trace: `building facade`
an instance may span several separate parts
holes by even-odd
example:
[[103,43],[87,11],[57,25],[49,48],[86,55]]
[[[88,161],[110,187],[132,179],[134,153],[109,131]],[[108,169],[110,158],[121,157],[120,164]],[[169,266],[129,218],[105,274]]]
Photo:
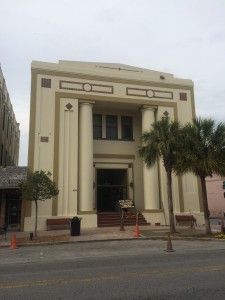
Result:
[[225,178],[215,174],[214,173],[212,177],[207,177],[206,179],[206,183],[208,202],[208,207],[210,212],[210,216],[213,217],[223,217],[225,212],[225,189],[223,189],[223,182],[225,182]]
[[[0,66],[0,225],[6,224],[13,228],[19,229],[21,221],[21,212],[22,202],[20,193],[18,190],[18,186],[15,186],[14,184],[16,180],[12,184],[12,178],[17,178],[18,163],[19,157],[19,150],[20,136],[19,123],[17,123],[13,109],[10,99],[3,73]],[[16,172],[8,172],[9,168],[12,171],[12,167]]]
[[6,85],[6,83],[0,66],[0,166],[6,167],[7,166],[17,166],[19,158],[19,148],[20,136],[19,123],[17,123]]
[[22,194],[20,188],[20,184],[26,182],[27,176],[27,171],[28,173],[27,167],[8,166],[5,168],[0,167],[0,225],[7,225],[7,230],[19,230],[23,231],[24,225],[23,227],[24,217],[24,206],[25,202],[22,199]]
[[[50,171],[59,188],[59,195],[53,199],[39,203],[39,229],[45,230],[46,226],[46,218],[70,217],[77,216],[82,217],[82,227],[97,227],[98,212],[108,212],[115,211],[118,206],[118,200],[127,199],[132,199],[135,203],[136,210],[141,211],[149,222],[154,223],[169,224],[166,183],[166,174],[161,161],[153,168],[147,169],[137,154],[143,131],[149,130],[152,123],[166,116],[184,123],[191,120],[195,115],[193,84],[192,80],[176,79],[173,75],[125,65],[117,64],[59,61],[59,63],[32,62],[31,104],[28,167],[33,171],[38,170]],[[189,174],[182,177],[173,177],[174,210],[176,214],[183,213],[194,214],[196,218],[202,222],[202,205],[199,184],[195,176]],[[29,230],[33,228],[35,212],[32,202],[27,202],[25,213],[24,229]]]

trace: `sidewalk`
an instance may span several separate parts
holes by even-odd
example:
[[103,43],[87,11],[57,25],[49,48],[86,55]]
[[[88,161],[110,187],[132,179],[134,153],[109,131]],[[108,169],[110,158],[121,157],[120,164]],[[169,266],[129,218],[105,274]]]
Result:
[[[61,230],[39,231],[38,236],[31,241],[29,232],[7,232],[7,237],[5,241],[4,237],[0,240],[0,247],[6,247],[10,246],[13,234],[15,233],[16,235],[17,246],[28,246],[45,244],[56,244],[63,243],[84,242],[99,241],[116,240],[123,240],[138,239],[135,236],[136,232],[136,228],[133,226],[127,226],[124,231],[120,231],[120,228],[115,227],[93,228],[81,228],[81,232],[80,236],[71,236],[69,229],[65,230]],[[198,226],[193,229],[186,226],[176,226],[176,233],[171,235],[171,239],[213,239],[205,235],[205,226]],[[167,239],[169,231],[169,226],[156,226],[150,225],[148,226],[139,226],[139,231],[140,235],[139,239]],[[212,225],[211,228],[213,233],[220,233],[220,226],[216,225]]]

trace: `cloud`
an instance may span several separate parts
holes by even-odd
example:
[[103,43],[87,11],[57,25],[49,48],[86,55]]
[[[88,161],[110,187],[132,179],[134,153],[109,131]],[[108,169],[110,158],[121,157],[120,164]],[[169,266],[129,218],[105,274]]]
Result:
[[38,60],[57,63],[60,59],[69,60],[116,62],[171,73],[177,77],[193,79],[195,86],[196,113],[203,116],[211,116],[218,120],[222,120],[225,109],[224,93],[225,45],[225,0],[169,0],[115,0],[111,1],[99,0],[41,0],[37,1],[23,0],[8,0],[1,3],[1,22],[5,27],[0,32],[0,54],[2,67],[17,120],[21,125],[21,140],[20,163],[26,165],[29,120],[30,84],[30,68],[32,60]]

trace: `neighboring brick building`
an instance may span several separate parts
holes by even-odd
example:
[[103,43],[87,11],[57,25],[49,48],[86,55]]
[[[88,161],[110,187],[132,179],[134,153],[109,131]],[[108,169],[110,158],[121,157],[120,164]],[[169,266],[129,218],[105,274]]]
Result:
[[20,136],[19,123],[16,122],[15,116],[7,89],[5,80],[0,66],[0,166],[4,167],[9,165],[16,166],[18,165],[19,155],[19,148]]
[[19,188],[20,184],[26,181],[28,168],[26,167],[19,167],[9,166],[5,168],[0,167],[0,225],[7,224],[9,229],[18,230],[23,230],[24,210],[23,205],[24,207],[24,202],[22,201],[21,192]]
[[21,194],[18,188],[19,182],[21,178],[21,174],[26,174],[28,168],[18,167],[19,153],[20,132],[19,127],[19,123],[17,123],[10,99],[5,80],[0,66],[0,225],[7,223],[12,229],[20,229],[21,225],[21,220],[23,220],[23,216],[21,214],[21,207],[22,203],[21,198]]
[[206,182],[208,201],[208,207],[210,212],[210,216],[212,217],[216,217],[216,216],[220,217],[224,215],[225,209],[225,200],[224,195],[225,191],[223,188],[223,181],[225,181],[225,178],[223,178],[217,175],[213,175],[213,177],[208,177],[206,178]]

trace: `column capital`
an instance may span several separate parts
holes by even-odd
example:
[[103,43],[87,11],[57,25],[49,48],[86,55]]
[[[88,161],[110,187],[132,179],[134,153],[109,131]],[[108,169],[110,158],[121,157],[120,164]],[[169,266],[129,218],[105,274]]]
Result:
[[92,100],[88,101],[90,100],[79,100],[79,104],[82,105],[89,105],[93,106],[95,103],[95,101],[90,101]]
[[158,108],[159,107],[155,106],[144,105],[141,107],[141,111],[146,110],[151,110],[155,112]]

